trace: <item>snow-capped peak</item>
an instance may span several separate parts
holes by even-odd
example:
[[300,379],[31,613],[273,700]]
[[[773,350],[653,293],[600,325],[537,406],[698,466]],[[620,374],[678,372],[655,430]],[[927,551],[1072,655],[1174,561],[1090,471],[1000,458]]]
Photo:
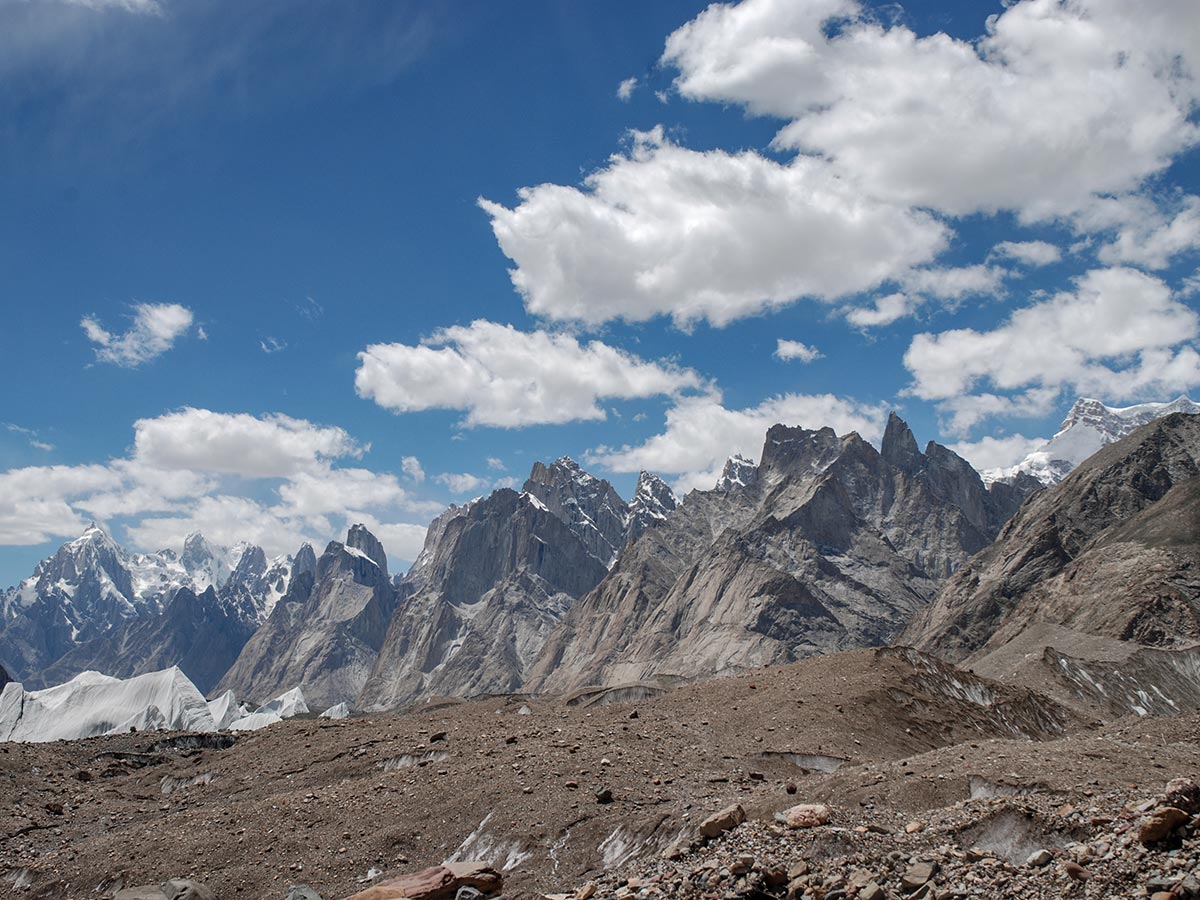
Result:
[[728,491],[755,483],[758,476],[758,467],[754,461],[738,454],[736,454],[728,459],[714,489],[721,491]]
[[1120,439],[1154,420],[1175,413],[1200,414],[1200,405],[1184,395],[1168,402],[1151,402],[1122,407],[1111,407],[1094,398],[1078,398],[1054,435],[1014,467],[986,469],[981,474],[985,483],[1012,480],[1022,473],[1031,475],[1048,486],[1061,481],[1079,464],[1103,447]]

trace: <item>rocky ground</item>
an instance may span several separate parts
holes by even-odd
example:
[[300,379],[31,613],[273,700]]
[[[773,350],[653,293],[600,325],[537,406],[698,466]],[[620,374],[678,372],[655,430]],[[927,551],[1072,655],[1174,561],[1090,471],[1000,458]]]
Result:
[[[0,744],[0,787],[13,801],[0,807],[0,895],[27,898],[110,897],[120,888],[185,877],[207,885],[217,898],[283,898],[292,885],[307,884],[327,900],[345,897],[391,877],[451,860],[485,860],[504,873],[506,898],[565,892],[602,896],[793,897],[972,896],[1147,897],[1147,888],[1172,888],[1187,897],[1188,876],[1200,877],[1193,818],[1163,843],[1142,844],[1138,831],[1170,779],[1200,774],[1200,716],[1146,719],[1100,726],[1025,691],[988,683],[902,651],[861,651],[684,687],[656,697],[606,705],[513,697],[424,705],[404,714],[339,721],[292,720],[238,737],[134,734],[44,745]],[[706,842],[694,841],[702,821],[733,803],[745,809],[747,822]],[[828,822],[799,830],[776,822],[775,815],[801,802],[829,805]],[[929,862],[929,886],[901,887],[906,871]],[[1028,857],[1043,849],[1051,858],[1033,866]]]

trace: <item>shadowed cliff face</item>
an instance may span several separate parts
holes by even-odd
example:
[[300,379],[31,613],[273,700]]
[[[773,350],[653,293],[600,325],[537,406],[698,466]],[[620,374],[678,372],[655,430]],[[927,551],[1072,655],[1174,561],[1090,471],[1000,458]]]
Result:
[[527,690],[565,691],[591,684],[616,684],[660,676],[698,677],[842,649],[883,644],[892,640],[947,576],[988,543],[1020,502],[1020,491],[989,492],[969,464],[944,447],[931,442],[922,454],[905,422],[892,415],[879,452],[855,434],[839,438],[831,429],[809,430],[776,425],[768,431],[758,469],[726,478],[714,491],[694,492],[664,522],[628,547],[605,580],[571,609],[533,668]]
[[1017,666],[1028,659],[1043,661],[1045,647],[1056,647],[1070,657],[1112,660],[1130,655],[1138,645],[1166,648],[1191,646],[1200,636],[1200,427],[1200,416],[1176,414],[1156,421],[1094,454],[1060,484],[1033,497],[1004,529],[997,541],[951,578],[934,601],[909,627],[903,640],[954,660],[970,659],[989,669]]

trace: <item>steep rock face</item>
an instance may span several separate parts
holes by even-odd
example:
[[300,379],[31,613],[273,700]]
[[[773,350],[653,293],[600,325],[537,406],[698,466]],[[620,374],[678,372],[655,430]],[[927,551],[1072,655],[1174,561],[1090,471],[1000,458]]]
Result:
[[177,591],[161,612],[128,620],[108,633],[75,647],[25,685],[32,689],[60,685],[89,670],[124,679],[177,666],[202,693],[211,690],[233,663],[254,629],[254,624],[221,602],[212,585],[199,595],[185,587]]
[[607,567],[611,567],[626,542],[628,534],[629,507],[606,480],[596,478],[585,471],[571,458],[564,456],[547,466],[539,462],[535,463],[522,491],[535,497],[552,513],[568,525],[592,555]]
[[1200,635],[1200,580],[1196,574],[1200,556],[1200,486],[1200,416],[1177,414],[1158,420],[1093,455],[1060,484],[1033,497],[1005,527],[996,542],[952,577],[932,604],[914,620],[903,640],[955,661],[995,654],[1031,629],[1048,625],[1085,635],[1164,647],[1188,645]]
[[262,700],[299,686],[315,707],[322,708],[357,698],[374,664],[396,604],[396,593],[387,572],[386,558],[378,541],[361,525],[351,529],[344,544],[332,541],[317,562],[315,576],[299,572],[264,624],[254,633],[214,693],[233,690],[238,697]]
[[4,686],[12,680],[5,669],[0,665],[0,691],[3,691]]
[[1011,509],[985,488],[968,463],[935,443],[921,454],[906,424],[893,415],[879,452],[853,433],[840,439],[831,429],[809,430],[775,425],[768,432],[756,474],[707,492],[693,492],[667,520],[630,546],[606,579],[571,609],[532,670],[527,688],[558,692],[593,684],[616,684],[660,676],[694,677],[890,641],[947,575],[990,541]]
[[[361,708],[396,707],[422,696],[438,694],[457,696],[517,690],[526,678],[528,666],[572,602],[600,581],[607,569],[576,531],[578,516],[566,523],[534,495],[504,489],[466,507],[450,510],[434,523],[408,581],[415,593],[404,599],[394,616],[376,664],[357,702]],[[559,507],[570,515],[578,510],[566,502]]]

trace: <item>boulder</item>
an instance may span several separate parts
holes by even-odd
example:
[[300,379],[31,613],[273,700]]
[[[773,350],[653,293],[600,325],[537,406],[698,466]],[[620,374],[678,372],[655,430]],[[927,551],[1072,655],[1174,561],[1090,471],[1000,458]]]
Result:
[[461,888],[471,888],[486,896],[498,893],[502,886],[502,875],[486,862],[473,861],[458,863],[447,863],[384,881],[353,895],[349,900],[448,900],[455,897]]
[[290,888],[284,900],[322,900],[321,896],[314,890],[306,885],[298,885]]
[[827,804],[814,804],[806,803],[793,806],[781,814],[782,821],[790,828],[807,828],[827,824],[833,812]]
[[712,838],[731,830],[745,821],[746,817],[744,809],[739,804],[734,804],[710,816],[700,823],[698,830],[701,837]]
[[930,881],[936,871],[936,863],[924,862],[918,862],[908,867],[901,878],[901,887],[906,891],[911,892],[916,891]]
[[166,896],[159,886],[149,885],[147,886],[137,886],[123,889],[119,891],[114,895],[113,900],[167,900]]
[[168,900],[215,900],[215,896],[212,891],[202,884],[186,879],[172,879],[161,883],[160,890]]
[[1189,814],[1176,807],[1159,807],[1142,820],[1139,829],[1139,840],[1144,844],[1154,843],[1165,839],[1172,834],[1174,830],[1189,819]]
[[1200,812],[1200,785],[1191,779],[1183,778],[1176,778],[1167,783],[1165,794],[1165,805],[1178,808],[1189,814],[1195,814]]

